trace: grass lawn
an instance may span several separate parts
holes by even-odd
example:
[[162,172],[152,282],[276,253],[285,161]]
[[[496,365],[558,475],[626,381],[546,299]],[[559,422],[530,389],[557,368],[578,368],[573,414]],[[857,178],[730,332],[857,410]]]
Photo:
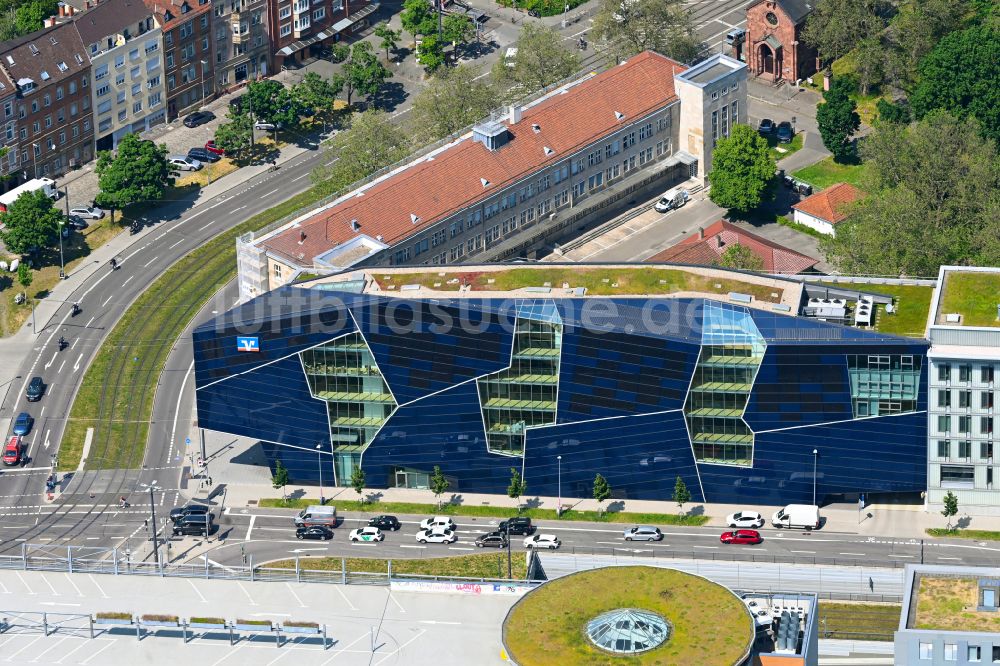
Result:
[[957,313],[962,315],[962,325],[971,326],[994,327],[998,326],[997,313],[998,294],[1000,294],[1000,273],[965,273],[947,273],[945,287],[940,308],[941,313]]
[[388,290],[392,285],[421,284],[428,288],[446,291],[458,291],[462,284],[471,284],[473,291],[503,291],[532,287],[543,287],[546,283],[554,289],[561,289],[564,283],[573,288],[586,286],[588,295],[667,294],[681,292],[693,292],[725,295],[732,291],[751,294],[759,301],[780,302],[782,288],[729,279],[703,276],[691,271],[651,267],[583,269],[576,267],[556,267],[552,268],[536,268],[483,272],[444,271],[420,273],[380,274],[374,268],[372,273],[382,289]]
[[978,583],[976,578],[935,578],[929,575],[921,575],[917,592],[917,605],[913,620],[914,629],[933,629],[953,631],[967,631],[995,633],[1000,630],[1000,615],[994,612],[981,612],[976,610],[979,600]]
[[[682,665],[735,664],[745,655],[753,640],[754,626],[743,602],[725,587],[677,570],[646,567],[615,567],[582,572],[549,581],[526,595],[512,608],[504,627],[504,640],[513,661],[524,666],[572,665],[626,663],[635,665],[670,664]],[[660,646],[630,658],[614,656],[597,649],[585,635],[586,624],[599,614],[619,608],[632,608],[650,611],[664,617],[673,627],[669,638]]]
[[826,235],[812,228],[805,225],[799,224],[793,221],[786,216],[779,216],[776,216],[777,223],[799,232],[812,236],[818,239],[822,239],[826,237]]
[[893,314],[886,314],[883,307],[878,307],[875,326],[875,330],[885,333],[911,337],[923,337],[934,287],[917,285],[895,285],[819,282],[819,284],[850,289],[854,288],[866,291],[894,296],[897,311]]
[[237,170],[240,167],[228,158],[224,158],[215,163],[208,163],[199,171],[188,172],[183,176],[176,179],[175,187],[184,187],[190,185],[196,185],[200,187],[204,187],[224,176]]
[[[661,524],[693,526],[701,526],[708,522],[709,517],[704,515],[687,515],[646,513],[604,512],[567,510],[559,517],[554,509],[523,509],[519,514],[514,507],[450,504],[444,504],[440,507],[434,504],[395,502],[368,502],[363,505],[357,501],[335,499],[327,502],[341,511],[368,512],[372,514],[389,513],[409,515],[442,515],[503,518],[520,515],[536,519],[618,523]],[[259,507],[290,508],[303,508],[320,503],[317,498],[306,498],[283,500],[279,498],[264,498],[259,501]]]
[[846,603],[819,601],[819,635],[820,639],[865,640],[892,642],[894,631],[898,628],[901,606],[896,604]]
[[833,157],[827,157],[819,162],[799,170],[792,174],[795,178],[807,182],[816,188],[823,189],[835,184],[844,182],[860,186],[866,168],[866,164],[841,164],[834,162]]
[[[506,551],[459,556],[415,559],[391,559],[393,573],[449,577],[478,578],[506,578],[507,564]],[[347,558],[346,563],[348,572],[386,573],[388,569],[387,559],[375,558]],[[341,571],[342,560],[338,557],[306,557],[299,560],[300,569],[307,570]],[[527,575],[525,557],[523,553],[514,553],[511,558],[513,580],[524,580]],[[285,559],[263,565],[259,568],[274,568],[295,569],[295,559]]]
[[966,539],[982,541],[1000,541],[1000,531],[959,529],[955,528],[950,529],[944,528],[928,528],[924,531],[930,536],[935,537],[942,537]]
[[[235,275],[235,240],[238,235],[260,228],[322,198],[320,193],[311,189],[248,220],[204,244],[180,260],[164,273],[132,304],[112,330],[85,374],[73,404],[60,447],[59,470],[75,470],[79,464],[88,427],[96,427],[88,468],[139,467],[145,446],[155,390],[164,363],[173,343],[204,302]],[[102,394],[106,385],[110,393],[102,405]],[[133,410],[135,396],[145,396]],[[114,414],[110,423],[105,414]]]
[[799,133],[795,134],[791,142],[783,144],[778,142],[776,134],[772,133],[765,137],[770,148],[771,156],[777,161],[789,156],[802,148],[804,140],[804,133]]

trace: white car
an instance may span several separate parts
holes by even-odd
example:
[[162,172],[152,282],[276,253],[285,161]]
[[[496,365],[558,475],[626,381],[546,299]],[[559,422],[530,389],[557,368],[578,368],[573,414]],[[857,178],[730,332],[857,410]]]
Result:
[[200,170],[203,166],[201,162],[185,156],[171,156],[168,160],[168,166],[175,169],[187,171],[193,171]]
[[103,218],[106,213],[103,209],[94,207],[81,207],[77,208],[70,209],[70,215],[74,215],[86,219],[93,219],[98,220]]
[[548,534],[538,534],[524,538],[524,547],[530,549],[536,548],[557,549],[561,546],[561,542],[556,535]]
[[451,530],[453,531],[457,529],[455,524],[451,518],[446,516],[437,516],[420,521],[420,530],[441,529]]
[[748,528],[753,529],[758,528],[764,525],[765,521],[764,517],[758,512],[744,510],[730,515],[726,518],[727,526],[737,528]]
[[452,530],[444,529],[428,529],[417,533],[416,540],[421,543],[454,543],[458,538]]
[[274,131],[282,128],[282,124],[264,121],[257,121],[254,125],[254,130],[265,131]]
[[352,542],[364,541],[365,542],[374,542],[383,541],[385,537],[384,533],[379,528],[370,526],[367,526],[351,531],[349,537]]

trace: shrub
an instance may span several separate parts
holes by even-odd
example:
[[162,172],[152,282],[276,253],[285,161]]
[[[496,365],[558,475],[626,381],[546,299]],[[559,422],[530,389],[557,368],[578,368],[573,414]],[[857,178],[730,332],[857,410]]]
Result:
[[126,612],[100,612],[96,614],[97,619],[127,620],[132,620],[134,614]]

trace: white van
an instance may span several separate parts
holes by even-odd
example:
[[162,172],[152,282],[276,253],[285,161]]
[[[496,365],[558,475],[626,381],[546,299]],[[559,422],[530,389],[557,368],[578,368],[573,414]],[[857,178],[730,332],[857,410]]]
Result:
[[674,188],[665,193],[657,202],[654,207],[657,212],[664,213],[682,206],[688,201],[690,197],[687,190],[680,188]]
[[294,524],[298,527],[320,525],[332,528],[336,527],[337,521],[336,509],[334,506],[310,505],[299,513],[294,519]]
[[819,507],[815,505],[800,505],[792,504],[778,510],[772,517],[772,523],[774,527],[779,528],[785,527],[790,528],[796,528],[810,530],[819,528],[820,524]]

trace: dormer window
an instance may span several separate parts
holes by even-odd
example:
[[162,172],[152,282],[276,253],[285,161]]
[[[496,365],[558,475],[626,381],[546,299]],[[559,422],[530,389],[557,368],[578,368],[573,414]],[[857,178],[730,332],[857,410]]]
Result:
[[12,66],[15,64],[13,57],[10,55],[6,55],[6,59],[9,65]]
[[50,43],[53,45],[57,45],[58,43],[58,42],[54,36],[50,36]]
[[75,58],[78,64],[82,65],[84,61],[83,60],[82,56],[78,54],[75,54]]
[[184,2],[181,6],[181,14],[185,14],[190,11],[190,6],[186,3],[188,2]]
[[58,61],[57,66],[60,72],[65,72],[69,69],[68,68],[67,64],[63,61]]
[[172,20],[174,18],[171,12],[169,11],[165,11],[164,14],[164,22],[168,22]]
[[37,47],[33,44],[29,44],[29,49],[32,54],[32,55],[36,55],[40,53]]
[[41,73],[41,77],[43,81],[47,81],[51,78],[48,72],[42,69]]

